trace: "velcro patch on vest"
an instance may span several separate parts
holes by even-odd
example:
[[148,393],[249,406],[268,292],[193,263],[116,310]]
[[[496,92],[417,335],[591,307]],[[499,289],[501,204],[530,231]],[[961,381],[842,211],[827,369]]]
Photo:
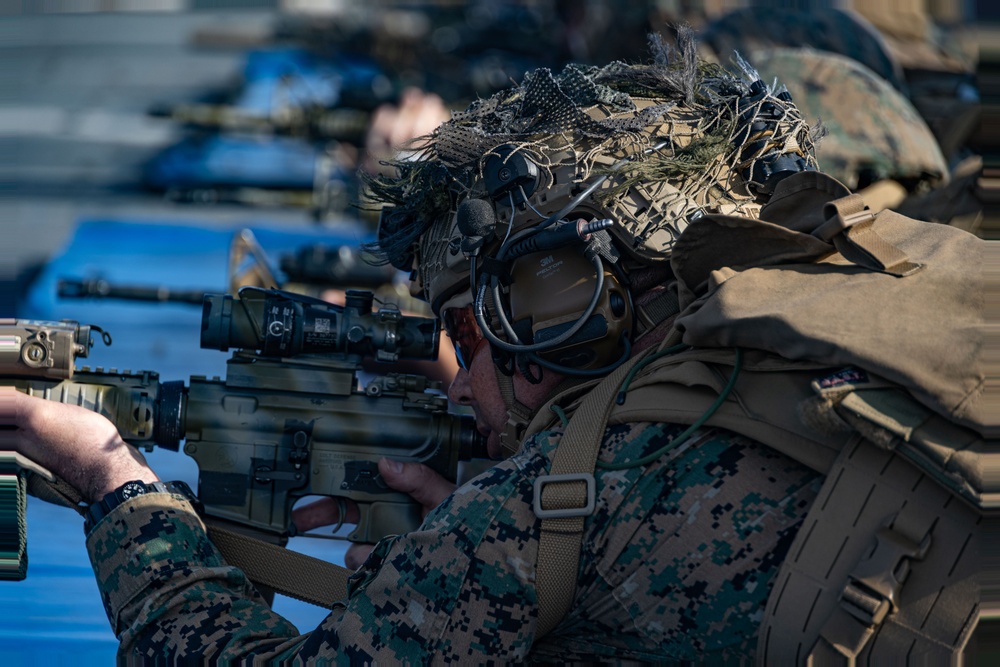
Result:
[[828,376],[814,380],[812,384],[815,391],[822,393],[832,390],[837,392],[845,390],[855,389],[862,385],[867,386],[871,381],[867,372],[861,369],[851,367],[847,367]]
[[853,366],[847,366],[829,375],[815,379],[811,383],[811,387],[816,394],[829,400],[837,401],[846,394],[858,390],[870,390],[875,389],[898,388],[898,386],[877,375]]

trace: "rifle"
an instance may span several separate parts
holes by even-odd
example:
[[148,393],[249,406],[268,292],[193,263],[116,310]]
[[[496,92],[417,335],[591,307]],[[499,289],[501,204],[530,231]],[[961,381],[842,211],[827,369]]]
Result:
[[91,278],[79,280],[68,278],[60,278],[57,284],[57,295],[61,298],[97,298],[159,303],[183,303],[200,306],[204,301],[206,290],[177,290],[162,286],[148,286],[117,284],[100,278]]
[[166,118],[198,128],[234,132],[287,135],[314,140],[337,140],[359,145],[363,143],[370,119],[370,112],[362,109],[342,108],[330,108],[316,103],[299,105],[284,105],[272,112],[268,113],[227,105],[193,104],[157,105],[149,110],[149,116]]
[[[367,262],[363,252],[348,246],[334,246],[318,243],[301,246],[293,253],[280,256],[280,267],[285,276],[284,289],[298,292],[293,286],[323,288],[344,287],[373,290],[392,285],[397,271],[390,265],[377,266]],[[211,290],[175,289],[162,285],[155,286],[113,283],[101,277],[80,279],[60,278],[57,283],[57,297],[79,299],[87,298],[108,299],[156,303],[183,303],[201,306]],[[266,269],[265,274],[253,278],[259,282],[267,281],[278,284],[270,266],[263,265],[267,258],[260,249],[255,268]],[[232,285],[231,289],[236,293],[241,285]],[[242,230],[241,235],[252,234],[249,230]],[[238,267],[232,266],[231,271],[236,272]]]
[[393,282],[397,270],[390,265],[374,265],[363,252],[348,246],[334,246],[318,243],[300,247],[294,253],[283,255],[280,259],[280,267],[290,283],[331,287],[348,286],[373,290]]
[[358,505],[360,520],[345,539],[366,543],[415,529],[421,522],[421,508],[409,496],[389,489],[378,474],[377,462],[382,456],[425,464],[449,479],[456,480],[459,461],[484,457],[485,444],[471,417],[449,414],[439,383],[418,375],[391,373],[375,376],[361,390],[358,375],[364,357],[388,363],[403,359],[436,359],[440,329],[437,319],[403,316],[394,305],[373,312],[371,292],[350,291],[344,307],[288,292],[246,287],[237,296],[205,295],[200,347],[224,351],[237,348],[227,363],[226,379],[192,376],[189,381],[161,382],[156,372],[74,368],[74,359],[88,356],[95,331],[110,345],[110,336],[98,327],[67,321],[0,320],[0,383],[31,395],[86,407],[110,418],[126,442],[150,451],[156,446],[188,453],[199,467],[198,493],[207,519],[229,524],[239,531],[283,546],[294,532],[290,512],[297,498],[316,495],[351,499]]

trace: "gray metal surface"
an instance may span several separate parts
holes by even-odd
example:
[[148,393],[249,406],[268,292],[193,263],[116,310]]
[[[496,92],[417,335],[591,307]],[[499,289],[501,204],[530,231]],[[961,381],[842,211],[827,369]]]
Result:
[[[141,165],[163,148],[179,140],[181,131],[167,120],[146,117],[146,110],[154,103],[190,100],[209,91],[238,83],[247,47],[265,40],[278,16],[275,12],[242,10],[225,12],[147,13],[99,13],[0,17],[0,221],[4,243],[0,244],[0,316],[14,315],[16,299],[32,269],[62,247],[80,217],[148,215],[163,220],[195,217],[207,224],[229,224],[247,215],[246,208],[223,206],[194,211],[192,206],[175,206],[139,188]],[[275,220],[305,220],[302,212],[272,213]]]

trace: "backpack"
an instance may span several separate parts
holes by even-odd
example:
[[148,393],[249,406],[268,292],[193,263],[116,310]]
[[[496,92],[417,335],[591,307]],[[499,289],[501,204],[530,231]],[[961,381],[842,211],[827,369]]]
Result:
[[[887,210],[875,214],[839,182],[819,172],[802,172],[783,180],[757,219],[708,214],[690,225],[677,240],[671,256],[679,311],[659,351],[646,350],[603,380],[570,389],[551,401],[573,415],[554,457],[551,475],[534,502],[544,513],[538,568],[539,635],[553,628],[571,606],[576,572],[586,491],[580,479],[592,474],[601,437],[607,423],[652,421],[715,425],[751,437],[826,475],[826,480],[775,580],[759,634],[758,664],[875,664],[886,660],[935,663],[959,661],[978,625],[983,638],[999,596],[988,580],[979,581],[982,537],[997,525],[1000,459],[997,398],[987,392],[984,305],[987,243],[959,229],[910,219]],[[527,427],[530,435],[554,423],[547,405]]]

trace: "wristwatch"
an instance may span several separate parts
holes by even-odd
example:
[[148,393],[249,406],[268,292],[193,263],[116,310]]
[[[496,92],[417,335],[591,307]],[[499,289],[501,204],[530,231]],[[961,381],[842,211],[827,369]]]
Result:
[[121,486],[105,495],[101,500],[91,504],[84,515],[84,532],[88,535],[93,527],[113,510],[126,501],[134,497],[149,493],[175,493],[183,496],[191,502],[197,512],[201,515],[202,505],[187,483],[180,481],[146,483],[138,480],[134,480],[125,483]]

